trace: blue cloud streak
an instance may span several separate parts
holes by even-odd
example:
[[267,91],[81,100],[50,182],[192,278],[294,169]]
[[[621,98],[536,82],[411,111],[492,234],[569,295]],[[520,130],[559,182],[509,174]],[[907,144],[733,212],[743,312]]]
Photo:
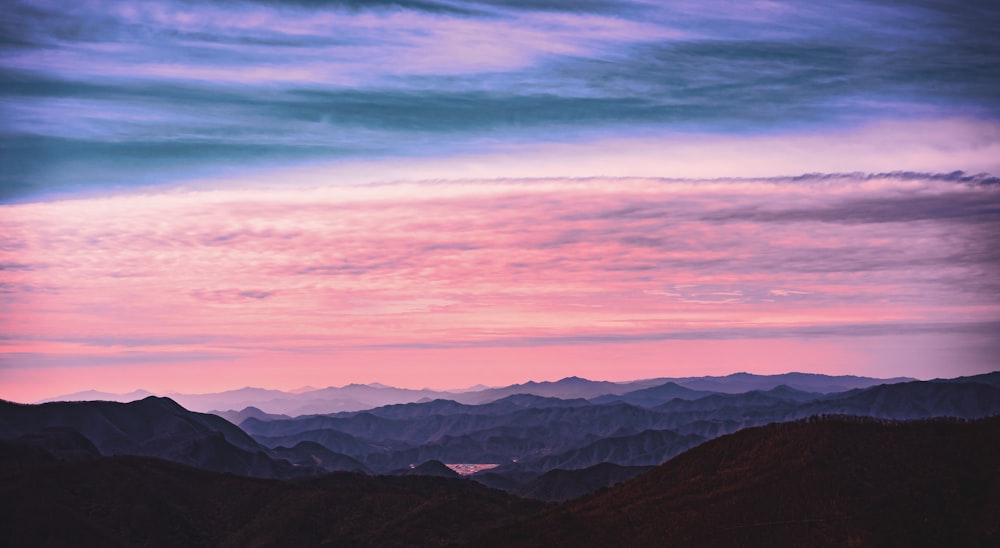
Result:
[[659,7],[640,2],[456,1],[412,0],[361,2],[342,0],[323,2],[166,2],[142,4],[103,2],[70,6],[13,1],[0,17],[0,163],[0,201],[36,199],[44,195],[131,186],[216,174],[234,165],[259,166],[320,160],[445,155],[512,143],[557,142],[667,130],[747,134],[806,127],[822,129],[888,118],[971,116],[1000,119],[1000,40],[994,37],[1000,10],[989,2],[856,2],[828,7],[776,2],[768,12],[713,2]]

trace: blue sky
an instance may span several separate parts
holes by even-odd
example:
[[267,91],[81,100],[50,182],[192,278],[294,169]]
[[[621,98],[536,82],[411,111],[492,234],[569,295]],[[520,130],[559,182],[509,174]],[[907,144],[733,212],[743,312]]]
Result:
[[[0,200],[10,201],[245,173],[271,167],[447,157],[499,153],[557,144],[578,146],[624,138],[660,139],[695,134],[701,136],[818,135],[890,121],[971,120],[995,122],[1000,114],[1000,42],[996,37],[998,7],[990,2],[696,2],[359,1],[299,2],[52,2],[8,1],[0,18],[0,108],[3,173],[0,180]],[[605,174],[630,175],[628,167],[614,166]],[[955,165],[946,170],[975,170],[982,165]]]

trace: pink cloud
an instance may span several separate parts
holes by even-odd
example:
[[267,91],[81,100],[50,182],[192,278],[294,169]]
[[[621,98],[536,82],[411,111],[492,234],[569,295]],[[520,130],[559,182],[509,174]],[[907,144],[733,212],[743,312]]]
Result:
[[[249,384],[294,385],[365,381],[443,387],[587,373],[601,378],[801,369],[907,375],[906,365],[891,366],[900,338],[954,337],[1000,318],[1000,306],[987,285],[998,264],[983,236],[999,228],[988,206],[1000,200],[998,186],[916,176],[728,181],[670,181],[658,179],[475,181],[317,188],[312,190],[227,190],[140,195],[3,206],[0,282],[5,335],[0,373],[12,399],[50,395],[68,370],[89,389],[130,381],[130,387],[190,389],[206,373],[220,389]],[[932,199],[939,209],[918,209],[922,198]],[[864,340],[865,354],[852,349],[855,340]],[[877,340],[894,341],[879,352]]]

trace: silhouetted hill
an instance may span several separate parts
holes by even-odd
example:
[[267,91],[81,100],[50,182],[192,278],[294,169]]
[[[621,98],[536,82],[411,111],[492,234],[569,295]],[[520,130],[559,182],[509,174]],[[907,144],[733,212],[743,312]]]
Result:
[[548,381],[538,382],[530,381],[526,383],[452,395],[451,399],[468,404],[477,404],[488,403],[509,396],[523,394],[562,399],[588,399],[607,394],[620,394],[662,383],[662,381],[650,380],[633,381],[626,383],[617,383],[605,381],[594,381],[573,376],[556,381]]
[[[392,404],[451,396],[452,393],[427,390],[412,390],[395,388],[377,384],[366,385],[351,384],[343,387],[333,387],[286,392],[278,390],[250,387],[214,393],[196,394],[171,393],[166,395],[186,408],[194,411],[220,413],[253,407],[270,414],[284,414],[292,416],[362,410]],[[90,390],[46,399],[38,403],[58,401],[108,401],[129,402],[153,395],[141,390],[126,394],[115,394]]]
[[54,459],[57,454],[60,459],[69,460],[82,460],[96,458],[102,455],[91,441],[72,428],[58,427],[48,427],[41,430],[27,433],[9,441],[10,444],[34,448],[50,455]]
[[361,440],[351,435],[332,429],[317,429],[284,436],[254,436],[260,443],[268,447],[295,446],[303,442],[319,444],[334,452],[347,455],[365,455],[384,451],[384,447],[377,444]]
[[993,372],[977,375],[947,379],[934,379],[934,382],[958,382],[965,383],[967,382],[985,384],[996,387],[1000,387],[1000,371],[995,371]]
[[618,395],[605,395],[591,399],[592,403],[598,404],[616,402],[621,402],[644,407],[652,407],[674,399],[692,400],[711,395],[716,392],[698,391],[683,387],[672,381],[657,386],[633,391]]
[[[136,455],[151,456],[216,471],[267,477],[286,477],[313,472],[293,467],[283,460],[276,460],[267,455],[267,450],[236,426],[217,416],[190,412],[168,398],[149,397],[132,403],[102,402],[57,402],[34,405],[26,405],[0,401],[0,438],[13,443],[37,446],[59,458],[68,459],[78,458],[89,450],[87,443],[102,455]],[[67,441],[77,438],[72,444]]]
[[111,401],[125,403],[140,400],[154,395],[153,393],[140,389],[129,393],[119,394],[105,392],[94,390],[88,390],[65,395],[53,398],[47,398],[36,403],[45,403],[59,401]]
[[229,410],[225,411],[219,411],[213,410],[210,413],[221,417],[238,426],[248,418],[252,418],[263,421],[289,419],[292,417],[282,414],[272,414],[266,413],[255,407],[250,406],[238,411]]
[[443,477],[458,478],[460,475],[440,461],[436,460],[431,460],[415,466],[403,468],[391,472],[392,475],[401,475],[405,476],[412,475],[417,475]]
[[1000,388],[984,384],[957,379],[949,381],[916,381],[882,385],[823,396],[815,399],[797,396],[790,398],[786,390],[755,391],[739,394],[717,394],[690,401],[676,399],[651,409],[668,417],[662,426],[682,433],[694,433],[707,437],[713,437],[712,429],[717,434],[730,433],[742,428],[792,420],[825,414],[843,414],[891,419],[913,419],[943,417],[976,419],[1000,414]]
[[524,485],[511,491],[515,494],[523,497],[547,501],[564,501],[580,497],[602,489],[620,484],[652,469],[652,466],[622,466],[611,463],[605,462],[583,469],[570,470],[554,469],[545,473]]
[[146,546],[157,547],[244,546],[436,546],[466,542],[491,527],[538,512],[542,503],[516,498],[467,480],[421,476],[401,477],[378,477],[341,473],[305,480],[269,480],[209,472],[159,460],[139,457],[111,457],[87,461],[26,466],[0,466],[0,546]]
[[[286,391],[249,387],[221,392],[201,394],[163,393],[189,410],[229,415],[236,410],[254,407],[266,414],[297,416],[354,412],[392,405],[439,400],[449,400],[468,405],[480,405],[515,395],[529,395],[566,399],[591,399],[609,395],[621,395],[670,383],[692,390],[728,393],[739,393],[754,390],[770,390],[783,384],[804,392],[831,393],[883,384],[914,380],[909,378],[877,379],[864,377],[793,373],[777,375],[756,375],[745,373],[736,373],[729,376],[647,379],[624,382],[594,381],[577,377],[569,377],[556,381],[530,382],[502,387],[452,391],[416,390],[396,388],[380,384],[351,384],[341,387],[314,388]],[[43,401],[87,401],[100,400],[126,402],[140,399],[153,394],[139,390],[128,394],[88,391],[51,398]],[[239,424],[244,417],[237,417],[233,424]]]
[[[569,400],[519,393],[486,404],[470,405],[444,400],[388,406],[367,411],[264,421],[248,417],[241,425],[263,445],[291,447],[303,441],[312,441],[357,460],[378,474],[426,461],[493,463],[501,465],[490,477],[491,485],[518,486],[549,470],[585,468],[605,461],[627,466],[657,464],[700,441],[746,428],[823,414],[846,414],[903,419],[947,416],[975,418],[1000,414],[1000,388],[981,382],[919,381],[882,385],[832,394],[804,392],[785,385],[735,394],[691,392],[670,382],[620,396]],[[647,431],[660,431],[659,436],[694,436],[683,443],[672,443],[653,449]],[[651,408],[619,401],[634,396],[645,405],[674,395],[699,396],[691,400],[677,397]],[[508,475],[507,479],[493,482],[497,475]]]
[[[290,420],[260,421],[249,417],[241,426],[267,446],[291,446],[302,441],[314,441],[359,460],[374,471],[383,473],[418,462],[434,459],[451,462],[504,463],[516,458],[525,460],[577,449],[609,436],[627,436],[658,426],[664,417],[652,411],[620,403],[597,406],[582,400],[573,401],[518,395],[480,406],[440,407],[453,410],[455,414],[431,414],[405,412],[397,407],[386,415],[414,418],[387,418],[378,410],[347,415],[302,417]],[[412,404],[411,411],[420,409],[426,404]],[[335,431],[350,438],[336,437]],[[332,437],[334,446],[324,441]]]
[[316,468],[317,466],[327,472],[343,471],[370,474],[371,472],[364,464],[349,456],[331,451],[322,445],[314,442],[305,441],[297,444],[293,447],[277,447],[271,450],[271,455],[284,459],[296,466]]
[[833,393],[885,384],[912,381],[916,379],[904,377],[880,379],[847,375],[839,376],[793,372],[774,375],[759,375],[747,373],[735,373],[730,375],[717,377],[711,376],[674,379],[669,379],[684,387],[695,390],[729,393],[740,393],[757,390],[766,391],[781,385],[785,385],[804,392]]
[[949,381],[910,382],[890,385],[882,385],[863,390],[851,391],[804,406],[801,413],[814,414],[848,414],[897,419],[925,418],[931,416],[947,416],[963,418],[979,418],[1000,414],[1000,387],[978,382],[961,382],[962,378]]
[[692,434],[682,435],[670,430],[646,430],[637,434],[603,438],[580,448],[562,453],[523,461],[505,466],[519,469],[540,472],[557,469],[567,470],[588,468],[601,463],[612,463],[628,466],[636,466],[659,465],[674,456],[703,442],[705,438]]
[[584,545],[677,546],[995,546],[1000,540],[1000,473],[1000,417],[966,423],[953,420],[891,422],[849,417],[831,417],[751,428],[709,441],[618,487],[553,510],[519,524],[495,531],[475,543],[486,546],[580,546]]
[[809,392],[795,389],[787,385],[782,384],[768,390],[761,391],[761,393],[777,399],[799,402],[805,402],[820,399],[825,395],[817,392]]
[[[412,419],[423,418],[435,415],[457,414],[474,408],[451,400],[443,399],[435,399],[422,402],[395,404],[388,405],[365,411],[379,417],[390,419]],[[334,416],[343,417],[356,415],[358,413],[342,413]]]

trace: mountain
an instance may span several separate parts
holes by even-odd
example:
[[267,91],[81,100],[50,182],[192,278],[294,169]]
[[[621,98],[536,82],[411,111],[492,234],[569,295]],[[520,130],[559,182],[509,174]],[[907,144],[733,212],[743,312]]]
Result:
[[[92,442],[77,431],[71,428],[59,427],[47,427],[40,430],[27,433],[6,441],[8,450],[13,454],[17,453],[30,454],[49,460],[85,460],[100,457],[101,453]],[[28,452],[19,449],[30,449]]]
[[281,414],[272,414],[266,413],[255,407],[247,407],[239,411],[228,410],[222,411],[213,410],[208,413],[219,416],[238,426],[248,418],[252,418],[263,421],[290,419],[290,416]]
[[[427,461],[492,463],[502,466],[479,478],[493,486],[518,487],[549,470],[586,468],[605,461],[624,466],[654,465],[699,442],[746,428],[824,414],[846,414],[898,419],[950,416],[970,419],[1000,414],[1000,388],[981,382],[916,381],[882,385],[831,394],[801,391],[786,385],[736,394],[695,392],[670,382],[616,396],[569,400],[526,394],[511,395],[485,404],[471,405],[441,399],[420,403],[398,404],[365,411],[279,420],[247,419],[240,425],[259,442],[269,447],[290,446],[310,440],[359,461],[378,474],[413,464]],[[659,406],[645,407],[619,401],[628,397],[648,405],[678,394],[695,399],[673,398]],[[667,443],[665,437],[676,437],[683,441]]]
[[10,443],[39,447],[60,458],[78,458],[91,447],[101,455],[136,455],[153,456],[210,470],[265,477],[287,477],[307,473],[308,469],[295,469],[288,462],[271,458],[267,450],[240,429],[220,417],[188,411],[170,399],[151,396],[142,400],[128,403],[108,402],[57,402],[34,405],[16,404],[0,400],[0,438]]
[[675,382],[671,381],[660,385],[632,391],[619,395],[608,394],[591,399],[591,402],[597,404],[617,402],[621,402],[644,407],[652,407],[675,399],[692,400],[711,395],[716,392],[694,390],[681,386]]
[[155,459],[136,457],[106,457],[88,461],[5,465],[0,458],[0,546],[148,546],[153,547],[252,546],[440,546],[466,543],[487,530],[533,514],[543,507],[542,503],[517,498],[468,480],[421,476],[397,477],[338,473],[316,478],[293,480],[269,480],[209,472]]
[[334,452],[347,455],[362,456],[367,454],[383,452],[386,447],[382,444],[363,440],[337,430],[327,428],[323,429],[308,430],[284,436],[270,436],[258,435],[254,438],[264,446],[275,448],[282,446],[295,446],[303,442],[316,443]]
[[[1000,540],[1000,475],[995,464],[1000,461],[1000,417],[968,421],[949,419],[898,421],[832,416],[750,428],[706,442],[648,471],[606,464],[575,471],[552,471],[522,486],[518,491],[544,499],[573,499],[575,489],[598,492],[557,505],[515,497],[465,479],[425,476],[374,476],[346,473],[287,480],[264,479],[206,471],[147,457],[119,456],[60,462],[50,458],[31,459],[40,449],[0,442],[0,545],[7,546],[441,546],[830,546],[995,546]],[[441,472],[444,464],[426,463],[429,472]]]
[[908,546],[989,546],[1000,542],[996,518],[1000,513],[1000,478],[996,463],[1000,461],[1000,417],[969,422],[949,420],[899,422],[843,417],[830,417],[752,428],[709,441],[618,487],[556,508],[522,522],[496,530],[475,541],[479,546],[578,546],[583,545],[678,546],[815,546],[819,545]]
[[962,377],[947,379],[934,379],[934,382],[968,382],[981,384],[985,384],[996,387],[1000,387],[1000,371],[995,371],[989,373],[971,376]]
[[655,430],[649,429],[633,435],[602,438],[587,445],[558,454],[541,457],[529,460],[525,459],[495,471],[499,473],[509,468],[541,472],[557,469],[570,470],[587,468],[602,463],[613,463],[625,466],[639,466],[658,465],[680,453],[703,442],[705,438],[692,434],[682,435],[670,430]]
[[[390,405],[423,402],[441,399],[468,405],[480,405],[515,395],[528,395],[565,399],[592,399],[604,396],[621,396],[627,393],[659,387],[660,394],[655,390],[647,394],[632,394],[637,400],[607,399],[596,402],[624,401],[638,405],[651,406],[668,401],[673,397],[692,399],[694,395],[680,390],[685,389],[699,392],[739,393],[754,390],[770,390],[783,384],[796,390],[823,394],[873,386],[878,384],[913,381],[907,378],[877,379],[863,377],[792,373],[777,375],[759,375],[737,373],[721,377],[663,378],[622,382],[594,381],[576,377],[568,377],[558,381],[530,382],[495,388],[475,387],[465,390],[442,391],[401,389],[375,383],[316,389],[307,386],[289,392],[250,387],[216,393],[196,394],[164,394],[186,408],[198,412],[229,412],[253,407],[266,414],[295,416],[363,411]],[[90,391],[51,398],[43,401],[89,401],[98,400],[126,402],[141,399],[152,394],[142,390],[127,394],[118,394]],[[671,389],[678,395],[668,397]],[[660,397],[668,398],[654,403]],[[666,386],[669,382],[677,386]],[[644,397],[653,398],[645,402]]]
[[293,447],[276,447],[269,451],[271,455],[288,461],[295,466],[310,468],[320,468],[325,472],[354,472],[366,474],[372,473],[364,464],[346,455],[334,452],[317,443],[305,441],[297,444]]
[[917,380],[906,377],[883,379],[846,375],[838,376],[794,372],[772,375],[759,375],[741,372],[717,377],[712,376],[669,379],[681,386],[694,390],[728,393],[740,393],[757,390],[765,391],[783,385],[805,392],[828,393],[841,392],[853,389],[866,388],[882,384],[891,384]]
[[528,498],[547,501],[566,501],[620,484],[654,468],[650,466],[624,466],[606,462],[582,469],[568,470],[557,469],[551,470],[523,485],[511,490],[514,494]]
[[527,497],[537,497],[543,500],[565,500],[623,481],[627,470],[638,470],[661,464],[674,456],[703,442],[705,438],[692,434],[683,435],[669,430],[646,430],[634,435],[601,438],[589,444],[556,454],[518,460],[471,476],[471,478],[488,486],[502,489]]
[[412,465],[408,467],[397,470],[391,472],[391,475],[404,476],[416,475],[455,478],[460,478],[459,474],[440,461],[436,460],[430,460],[418,465]]
[[809,392],[795,389],[787,385],[781,384],[769,390],[759,391],[763,394],[781,400],[800,402],[804,402],[822,399],[824,394],[816,392]]
[[597,406],[582,400],[562,400],[535,396],[517,395],[479,406],[463,406],[431,402],[386,410],[379,409],[353,414],[301,417],[290,420],[260,421],[249,417],[241,426],[263,444],[273,447],[279,445],[290,446],[302,441],[314,441],[357,459],[376,472],[384,473],[413,463],[437,459],[445,462],[504,463],[516,459],[525,460],[561,453],[585,446],[610,436],[626,436],[659,426],[665,417],[655,412],[621,403]]
[[[423,399],[431,399],[453,396],[449,393],[426,390],[412,390],[389,387],[377,384],[370,385],[353,384],[342,387],[331,387],[320,389],[306,387],[288,392],[278,390],[250,387],[214,393],[196,394],[171,393],[166,395],[187,409],[200,412],[223,412],[254,408],[266,414],[294,416],[364,410],[391,404],[413,402]],[[58,401],[114,401],[125,402],[141,399],[152,394],[144,391],[138,391],[128,394],[115,394],[93,391],[86,391],[43,400],[39,403]]]
[[36,403],[45,403],[59,401],[111,401],[125,403],[143,399],[155,394],[145,390],[140,389],[129,393],[123,394],[118,394],[105,392],[94,390],[89,390],[46,399],[42,400]]
[[502,387],[451,395],[449,399],[468,404],[477,404],[488,403],[509,396],[520,394],[526,394],[545,397],[565,399],[589,399],[608,394],[616,395],[657,384],[655,380],[634,381],[626,383],[618,383],[606,381],[594,381],[573,376],[556,381],[530,382]]
[[426,399],[450,398],[450,393],[425,389],[418,390],[395,388],[376,383],[371,385],[351,384],[341,387],[330,387],[302,393],[296,396],[293,403],[282,406],[276,406],[271,403],[261,408],[271,413],[282,413],[292,415],[322,414],[369,409],[394,404],[415,402]]
[[676,399],[651,409],[670,417],[662,426],[684,433],[695,433],[712,438],[708,429],[715,427],[721,428],[718,433],[731,433],[741,428],[826,414],[843,414],[891,419],[912,419],[942,417],[974,419],[1000,414],[1000,387],[978,382],[968,382],[961,378],[944,381],[915,381],[880,385],[817,397],[783,388],[734,394],[717,394],[690,401]]
[[933,416],[945,416],[965,418],[979,418],[1000,414],[1000,386],[977,382],[969,382],[962,379],[954,379],[946,381],[918,381],[878,386],[863,390],[850,391],[804,405],[798,414],[852,414],[883,418],[901,419],[922,418]]

